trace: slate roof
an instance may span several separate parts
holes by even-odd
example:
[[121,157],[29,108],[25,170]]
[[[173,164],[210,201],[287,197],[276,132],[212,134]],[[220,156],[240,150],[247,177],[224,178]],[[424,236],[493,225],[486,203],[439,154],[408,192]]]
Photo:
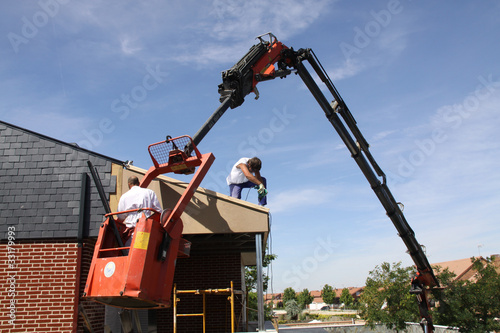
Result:
[[16,239],[76,238],[78,234],[80,203],[82,188],[82,174],[87,173],[87,197],[85,201],[85,221],[84,236],[96,237],[105,212],[90,174],[87,163],[90,159],[98,171],[109,200],[109,194],[116,192],[116,178],[110,174],[112,163],[122,165],[121,161],[89,151],[72,144],[61,141],[0,121],[0,240],[6,240],[8,227],[14,227]]

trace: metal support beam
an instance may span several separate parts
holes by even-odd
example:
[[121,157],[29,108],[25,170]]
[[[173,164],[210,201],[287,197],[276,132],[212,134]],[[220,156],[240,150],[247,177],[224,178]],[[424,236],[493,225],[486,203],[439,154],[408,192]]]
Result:
[[256,255],[257,277],[257,290],[258,312],[258,331],[265,331],[264,319],[264,315],[263,284],[263,278],[262,280],[263,272],[263,262],[262,241],[262,234],[255,234],[256,250]]
[[231,104],[231,97],[230,95],[224,98],[220,105],[217,109],[203,125],[193,137],[193,141],[195,145],[198,145],[205,136],[209,131],[221,117],[230,106]]

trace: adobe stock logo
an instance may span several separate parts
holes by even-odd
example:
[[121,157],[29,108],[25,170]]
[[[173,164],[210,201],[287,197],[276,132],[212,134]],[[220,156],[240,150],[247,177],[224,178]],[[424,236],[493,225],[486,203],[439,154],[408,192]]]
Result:
[[416,172],[419,167],[423,166],[432,155],[436,152],[438,147],[446,142],[450,139],[449,134],[458,129],[464,124],[466,120],[481,112],[481,106],[495,94],[497,94],[500,87],[500,81],[494,81],[492,73],[486,77],[481,75],[477,77],[479,83],[474,91],[467,96],[459,103],[443,107],[437,110],[437,117],[435,117],[439,122],[432,130],[429,137],[414,141],[415,148],[407,154],[399,156],[399,163],[397,169],[397,173],[387,173],[388,177],[392,183],[397,184],[412,176]]
[[370,10],[370,14],[373,19],[369,21],[364,25],[363,29],[357,26],[353,28],[354,32],[354,35],[352,44],[344,42],[340,43],[339,46],[346,59],[350,59],[353,54],[359,55],[363,49],[369,46],[373,40],[379,36],[383,30],[389,26],[394,16],[402,12],[403,8],[399,0],[390,0],[387,4],[386,8],[379,11]]
[[[297,116],[294,114],[289,112],[285,105],[281,110],[274,108],[272,110],[272,114],[267,124],[261,127],[257,132],[253,132],[254,134],[248,136],[238,144],[236,150],[239,156],[253,157],[258,155],[271,145],[274,140],[280,133],[284,132]],[[207,176],[207,183],[203,186],[214,191],[225,193],[227,190],[226,178],[231,170],[233,165],[237,161],[228,161],[225,170],[221,170],[217,172],[210,172]]]
[[53,18],[59,13],[60,5],[66,5],[70,0],[41,0],[37,2],[40,9],[33,14],[31,18],[25,16],[21,17],[22,25],[20,30],[20,34],[12,32],[7,33],[7,37],[15,53],[19,53],[19,48],[21,44],[27,44],[38,35],[40,29],[46,26],[51,18]]
[[242,156],[254,156],[258,155],[258,152],[265,150],[268,145],[272,143],[276,135],[284,131],[296,116],[296,115],[289,113],[285,105],[282,110],[274,109],[272,110],[273,116],[269,121],[268,126],[261,127],[256,135],[250,135],[238,145],[238,153]]
[[[142,78],[141,83],[132,87],[129,92],[121,94],[119,98],[115,98],[111,103],[110,108],[111,112],[117,115],[119,120],[123,121],[131,115],[133,110],[137,109],[147,98],[149,93],[158,87],[164,80],[168,76],[168,72],[161,71],[159,64],[154,67],[147,65],[145,69],[147,73]],[[81,133],[86,138],[76,143],[81,147],[90,150],[102,144],[105,136],[113,133],[116,129],[116,120],[107,117],[103,117],[99,121],[96,127],[91,129],[83,129]]]
[[223,20],[232,17],[239,17],[243,15],[243,7],[239,7],[240,3],[229,0],[214,0],[212,4],[213,9],[210,13],[216,15],[219,20]]

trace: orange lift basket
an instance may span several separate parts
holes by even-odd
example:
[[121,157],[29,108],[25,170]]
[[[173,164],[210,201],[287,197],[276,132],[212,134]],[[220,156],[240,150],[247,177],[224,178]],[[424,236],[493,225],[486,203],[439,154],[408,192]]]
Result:
[[[130,246],[124,246],[121,237],[126,228],[124,224],[115,220],[114,215],[139,211],[135,210],[105,214],[106,220],[101,226],[84,291],[84,297],[105,304],[126,309],[150,309],[170,307],[176,259],[180,257],[188,257],[191,243],[181,238],[183,226],[180,217],[215,159],[212,153],[201,155],[189,135],[175,138],[167,137],[167,140],[150,145],[148,149],[154,165],[150,168],[141,181],[140,186],[146,188],[158,175],[172,172],[180,174],[188,174],[196,172],[174,208],[160,212],[147,208],[138,209],[143,212],[134,230]],[[149,218],[144,212],[150,211]]]

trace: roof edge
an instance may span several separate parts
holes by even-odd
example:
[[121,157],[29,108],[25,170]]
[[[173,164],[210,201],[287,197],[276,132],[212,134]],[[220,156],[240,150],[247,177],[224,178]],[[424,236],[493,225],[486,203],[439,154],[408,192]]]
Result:
[[[234,198],[224,194],[200,187],[198,187],[196,192],[204,195],[231,202],[231,203],[242,206],[246,208],[251,209],[265,213],[269,213],[270,209],[259,205],[255,204],[239,199]],[[161,181],[166,182],[172,185],[181,187],[186,188],[188,183],[179,180],[163,175],[159,175],[156,179]],[[142,174],[146,174],[147,170],[137,167],[137,166],[130,165],[126,167],[128,170]]]
[[17,130],[29,133],[32,135],[60,144],[64,145],[70,148],[80,151],[106,159],[117,164],[124,164],[125,162],[115,158],[110,157],[106,155],[89,150],[81,147],[76,144],[69,143],[49,136],[27,129],[7,122],[0,120],[0,123]]

